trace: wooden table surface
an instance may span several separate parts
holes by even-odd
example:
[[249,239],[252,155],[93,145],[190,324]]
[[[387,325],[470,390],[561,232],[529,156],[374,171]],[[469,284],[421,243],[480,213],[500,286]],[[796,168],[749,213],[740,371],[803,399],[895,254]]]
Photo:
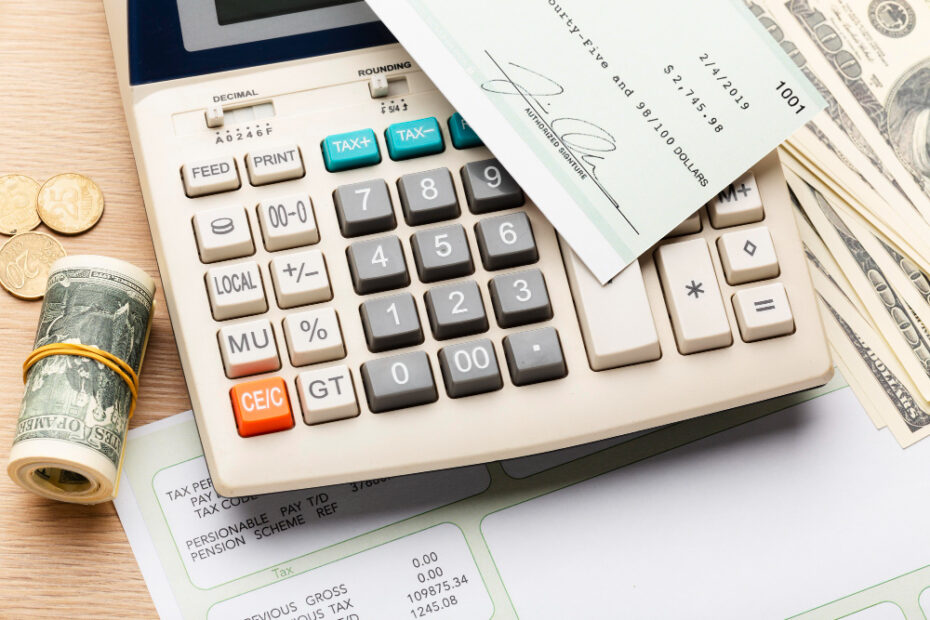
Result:
[[[127,260],[157,277],[157,270],[118,88],[105,18],[101,0],[0,0],[0,174],[22,173],[41,181],[60,172],[83,172],[99,184],[107,201],[102,219],[92,231],[77,237],[56,236],[69,254],[99,253]],[[103,618],[158,617],[111,502],[91,507],[58,503],[30,495],[0,472],[0,618]],[[20,301],[0,290],[0,462],[5,473],[22,391],[21,363],[30,351],[41,303]],[[141,393],[132,427],[185,410],[190,406],[159,281],[158,308],[141,380]]]

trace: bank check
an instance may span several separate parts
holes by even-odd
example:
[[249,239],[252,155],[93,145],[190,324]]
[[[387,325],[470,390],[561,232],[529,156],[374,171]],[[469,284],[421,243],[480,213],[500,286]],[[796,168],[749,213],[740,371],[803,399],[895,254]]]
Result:
[[663,0],[633,3],[604,0],[469,0],[367,0],[369,4],[505,166],[602,283],[607,281],[825,106],[815,89],[739,0]]

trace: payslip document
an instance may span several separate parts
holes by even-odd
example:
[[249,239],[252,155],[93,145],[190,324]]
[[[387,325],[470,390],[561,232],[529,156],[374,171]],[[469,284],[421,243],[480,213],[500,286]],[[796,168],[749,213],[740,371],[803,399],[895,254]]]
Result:
[[799,58],[783,51],[741,0],[667,0],[634,3],[605,0],[469,0],[367,0],[371,6],[602,283],[610,279],[801,126],[825,105],[820,96],[798,69]]

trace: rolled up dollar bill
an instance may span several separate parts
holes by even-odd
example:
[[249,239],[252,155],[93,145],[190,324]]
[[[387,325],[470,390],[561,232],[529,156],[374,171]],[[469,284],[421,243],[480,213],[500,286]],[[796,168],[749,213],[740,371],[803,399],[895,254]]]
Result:
[[25,371],[25,389],[7,472],[21,486],[40,495],[62,501],[90,504],[111,500],[116,494],[129,420],[135,403],[136,378],[140,372],[151,324],[155,287],[153,279],[137,267],[120,260],[98,256],[69,256],[53,263],[36,334],[32,363]]

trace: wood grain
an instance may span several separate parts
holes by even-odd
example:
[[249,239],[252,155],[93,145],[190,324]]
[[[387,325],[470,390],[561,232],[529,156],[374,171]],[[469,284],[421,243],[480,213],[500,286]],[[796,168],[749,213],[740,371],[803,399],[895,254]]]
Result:
[[[69,254],[96,253],[122,258],[157,276],[157,270],[120,98],[102,3],[98,0],[0,0],[0,174],[23,173],[41,181],[60,172],[75,171],[92,177],[105,193],[106,207],[101,221],[92,231],[77,237],[56,236]],[[0,474],[0,618],[103,618],[158,617],[111,502],[89,507],[50,502],[20,490],[5,474]],[[21,363],[31,349],[40,303],[20,301],[0,291],[0,460],[5,470],[22,392]],[[159,281],[158,309],[142,376],[140,398],[132,426],[139,426],[190,407]]]

